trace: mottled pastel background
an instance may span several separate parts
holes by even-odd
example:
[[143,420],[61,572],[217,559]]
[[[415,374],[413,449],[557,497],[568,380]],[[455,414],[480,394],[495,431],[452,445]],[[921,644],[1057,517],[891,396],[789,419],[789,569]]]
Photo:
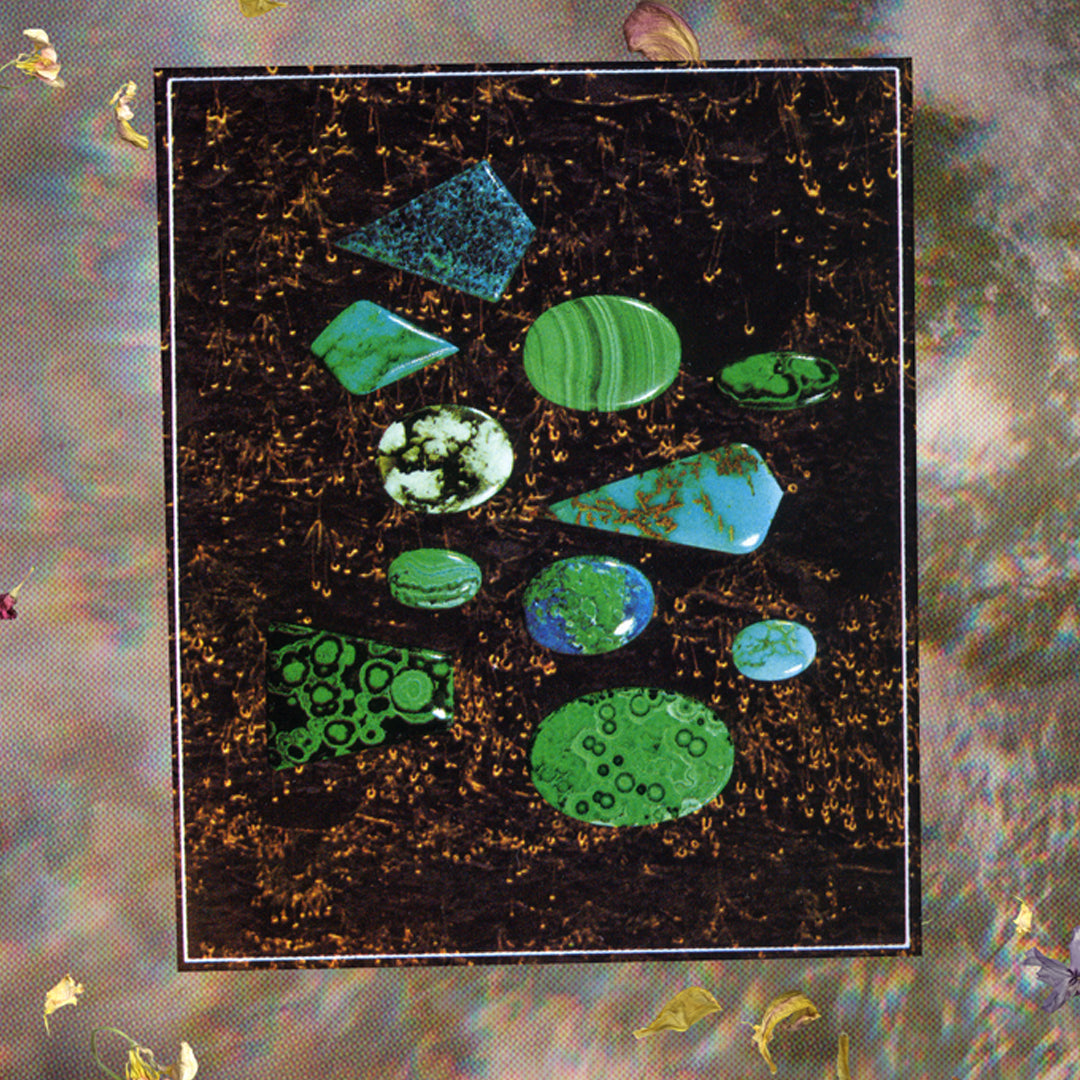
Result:
[[[154,66],[624,59],[621,23],[632,3],[513,0],[305,0],[249,21],[233,1],[10,3],[5,4],[0,51],[17,54],[25,26],[45,27],[57,45],[68,88],[57,93],[8,69],[0,99],[0,461],[0,586],[10,587],[33,561],[38,567],[0,641],[0,1077],[90,1077],[89,1034],[96,1026],[117,1025],[171,1062],[182,1039],[194,1046],[201,1077],[584,1078],[766,1076],[745,1026],[774,994],[796,988],[810,995],[823,1017],[775,1045],[781,1077],[828,1076],[840,1029],[852,1035],[855,1077],[1066,1078],[1080,1070],[1080,1042],[1072,1004],[1049,1017],[1037,1009],[1033,974],[1016,963],[1028,943],[1060,956],[1080,913],[1075,845],[1080,806],[1076,661],[1080,654],[1076,477],[1080,462],[1077,302],[1080,249],[1077,128],[1080,9],[1075,3],[972,0],[884,5],[766,0],[681,6],[709,58],[909,54],[915,57],[918,312],[925,954],[921,958],[419,970],[176,974],[171,815],[154,159],[117,139],[107,99],[129,77],[148,95]],[[638,1042],[630,1035],[675,992],[692,983],[712,989],[725,1008],[690,1031]],[[43,993],[69,970],[88,987],[80,1003],[42,1024]],[[1031,942],[1013,938],[1014,894],[1040,901]],[[133,125],[150,134],[152,107],[144,96]]]

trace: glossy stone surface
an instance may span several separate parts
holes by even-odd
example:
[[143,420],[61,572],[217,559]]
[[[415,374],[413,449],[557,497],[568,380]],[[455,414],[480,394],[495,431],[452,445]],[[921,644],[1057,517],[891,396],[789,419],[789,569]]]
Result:
[[550,510],[559,520],[576,525],[735,554],[752,552],[765,540],[783,492],[759,453],[745,444],[734,444],[684,458],[638,475],[619,480],[550,506]]
[[427,648],[404,648],[306,626],[274,624],[268,628],[266,673],[268,754],[272,768],[287,769],[309,761],[339,757],[403,738],[445,731],[453,722],[453,662],[449,656]]
[[798,623],[785,620],[766,620],[745,627],[735,636],[732,646],[732,655],[735,666],[746,677],[761,681],[779,681],[798,675],[809,667],[816,655],[816,642],[809,629]]
[[697,811],[715,798],[728,782],[733,768],[734,751],[727,727],[705,704],[675,692],[645,688],[622,688],[591,693],[575,699],[547,716],[540,724],[531,751],[532,781],[545,800],[567,815],[596,825],[639,826],[678,818]]
[[494,419],[479,411],[465,406],[439,405],[422,409],[389,426],[379,442],[377,462],[386,490],[392,498],[407,509],[432,513],[460,512],[483,503],[502,487],[512,472],[514,458],[511,443],[505,431]]
[[337,242],[337,246],[495,303],[501,299],[535,232],[535,227],[489,165],[486,159]]
[[838,368],[828,360],[788,351],[778,351],[754,355],[723,366],[717,374],[715,382],[718,389],[743,407],[762,410],[785,411],[828,400],[839,379]]
[[355,394],[365,394],[394,382],[438,360],[458,352],[457,347],[415,326],[404,319],[369,301],[360,301],[341,312],[312,343],[311,350],[324,361],[331,372],[346,389]]
[[523,599],[527,631],[541,645],[561,653],[595,655],[618,649],[639,635],[651,620],[654,608],[654,594],[648,579],[636,568],[610,557],[576,556],[555,562],[544,569],[527,586]]
[[663,393],[678,375],[682,345],[674,325],[658,310],[639,300],[616,296],[592,296],[565,301],[545,311],[531,326],[524,341],[523,364],[529,381],[540,395],[554,403],[576,410],[618,411],[645,403]]
[[388,587],[394,598],[406,606],[429,609],[446,609],[460,606],[473,598],[481,586],[482,574],[479,566],[470,558],[457,552],[444,549],[424,548],[404,552],[394,559],[388,570]]

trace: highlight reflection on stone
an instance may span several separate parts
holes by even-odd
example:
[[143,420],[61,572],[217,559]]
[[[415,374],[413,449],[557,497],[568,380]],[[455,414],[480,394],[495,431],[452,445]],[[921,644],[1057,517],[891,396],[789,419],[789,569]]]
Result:
[[312,344],[311,351],[324,360],[328,368],[345,388],[355,394],[364,394],[392,383],[458,351],[457,347],[420,329],[401,317],[369,301],[360,301],[341,312],[319,335]]
[[828,400],[839,379],[838,368],[828,360],[794,352],[779,351],[759,354],[724,365],[716,375],[716,386],[724,394],[746,408],[776,411],[785,411]]
[[638,826],[670,820],[695,812],[714,799],[730,779],[735,754],[727,727],[705,704],[673,691],[635,687],[592,692],[569,702],[546,717],[538,729],[531,752],[532,780],[543,798],[566,815],[597,825]]
[[444,731],[453,723],[453,663],[451,657],[432,649],[400,647],[305,626],[274,624],[267,631],[267,741],[271,766],[276,769],[292,768],[308,761],[338,757],[408,736]]
[[736,554],[748,553],[759,547],[766,537],[783,493],[760,454],[746,444],[733,444],[684,458],[638,475],[613,482],[550,506],[553,516],[566,523]]
[[618,411],[648,402],[665,391],[678,374],[682,347],[676,328],[662,313],[642,301],[618,296],[592,296],[566,301],[546,310],[531,326],[524,340],[523,361],[527,377],[539,394],[554,403],[576,410]]
[[535,227],[485,159],[336,243],[337,246],[495,303],[501,299],[535,232]]
[[377,462],[387,492],[398,503],[410,510],[437,513],[459,512],[481,504],[497,492],[505,483],[512,471],[514,458],[512,446],[506,432],[494,419],[475,409],[456,405],[438,405],[422,409],[388,426],[379,444]]
[[636,568],[609,557],[579,556],[561,560],[550,565],[532,579],[523,595],[527,630],[539,644],[560,653],[593,655],[613,651],[633,640],[645,629],[652,617],[654,606],[654,594],[648,579]]
[[743,628],[735,637],[732,646],[732,655],[735,666],[746,677],[761,681],[778,681],[793,677],[808,668],[816,656],[816,641],[808,628],[796,622],[784,620],[765,620]]

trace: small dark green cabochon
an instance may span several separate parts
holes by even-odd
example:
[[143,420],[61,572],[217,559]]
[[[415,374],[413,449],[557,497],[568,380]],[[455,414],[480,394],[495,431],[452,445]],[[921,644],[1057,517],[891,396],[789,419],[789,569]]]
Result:
[[829,398],[839,379],[838,368],[828,360],[790,351],[779,351],[757,354],[722,366],[715,378],[717,388],[725,395],[746,408],[776,411],[786,411],[821,402]]
[[406,606],[429,609],[445,609],[459,606],[470,600],[477,594],[482,582],[482,574],[479,566],[470,558],[460,553],[446,549],[423,548],[404,552],[394,559],[388,570],[388,586],[395,599]]
[[547,716],[539,727],[531,750],[532,781],[545,800],[567,815],[592,824],[615,826],[642,826],[682,817],[698,810],[714,799],[730,780],[735,754],[727,726],[703,703],[673,691],[632,687],[595,692],[575,699]]

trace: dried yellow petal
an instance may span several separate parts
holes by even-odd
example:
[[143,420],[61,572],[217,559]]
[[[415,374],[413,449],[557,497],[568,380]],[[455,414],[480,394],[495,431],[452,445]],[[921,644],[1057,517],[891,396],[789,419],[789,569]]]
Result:
[[126,118],[118,116],[118,125],[120,129],[121,137],[130,143],[142,149],[147,149],[149,146],[149,141],[147,137],[134,131],[129,122]]
[[1031,932],[1033,923],[1033,909],[1023,900],[1019,897],[1014,897],[1020,904],[1020,910],[1013,922],[1016,927],[1017,936],[1022,936]]
[[46,45],[50,44],[49,38],[46,32],[42,29],[28,29],[24,31],[24,35],[41,44]]
[[647,0],[641,0],[635,9],[625,20],[623,28],[628,49],[633,52],[641,52],[648,60],[700,62],[701,57],[699,44],[691,28],[679,14],[665,5]]
[[197,1073],[198,1065],[190,1045],[185,1042],[180,1043],[180,1053],[176,1064],[166,1071],[173,1080],[192,1080]]
[[766,1008],[760,1024],[753,1025],[753,1039],[771,1072],[776,1074],[777,1068],[768,1051],[768,1044],[772,1037],[778,1024],[785,1020],[792,1019],[795,1026],[820,1018],[820,1013],[805,995],[798,991],[793,991],[781,995],[771,1001]]
[[280,0],[239,0],[239,2],[242,14],[248,17],[253,17],[266,13],[279,7],[288,6]]
[[44,1020],[47,1032],[49,1031],[48,1016],[63,1006],[77,1004],[77,995],[84,992],[84,987],[69,974],[46,993],[44,1008]]
[[678,993],[661,1011],[657,1018],[645,1028],[634,1030],[634,1036],[639,1039],[662,1030],[670,1030],[685,1031],[694,1023],[711,1013],[720,1011],[721,1007],[711,992],[699,987],[692,987]]
[[837,1058],[837,1072],[838,1080],[851,1080],[850,1066],[849,1061],[849,1040],[846,1033],[841,1033],[839,1037],[838,1053]]

